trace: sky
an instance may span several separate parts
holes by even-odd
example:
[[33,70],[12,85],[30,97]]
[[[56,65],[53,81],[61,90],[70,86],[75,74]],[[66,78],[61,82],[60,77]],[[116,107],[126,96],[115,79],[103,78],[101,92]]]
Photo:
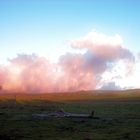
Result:
[[37,92],[52,92],[85,90],[104,89],[117,89],[140,88],[139,80],[140,62],[140,29],[139,31],[140,20],[139,16],[140,12],[140,0],[116,0],[118,1],[110,0],[19,0],[0,0],[0,84],[4,90],[14,91]]

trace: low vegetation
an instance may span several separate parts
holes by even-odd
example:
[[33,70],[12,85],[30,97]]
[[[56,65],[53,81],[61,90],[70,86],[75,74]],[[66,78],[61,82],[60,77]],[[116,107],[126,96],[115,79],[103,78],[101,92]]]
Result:
[[[28,101],[22,101],[18,102],[15,100],[6,100],[0,102],[0,139],[3,140],[126,140],[140,140],[140,100],[139,98],[131,100],[129,99],[122,100],[118,99],[114,100],[90,100],[70,101],[56,102],[36,100]],[[67,112],[78,113],[90,113],[93,109],[95,112],[95,116],[106,118],[110,118],[109,122],[105,120],[100,121],[92,119],[88,119],[66,118],[56,118],[38,119],[32,118],[32,114],[37,113],[43,113],[56,111],[62,108]]]

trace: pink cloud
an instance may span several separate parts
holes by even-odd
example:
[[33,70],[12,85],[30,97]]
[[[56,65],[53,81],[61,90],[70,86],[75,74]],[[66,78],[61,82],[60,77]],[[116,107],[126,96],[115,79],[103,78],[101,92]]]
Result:
[[92,72],[89,70],[85,70],[83,67],[84,63],[84,59],[82,55],[76,55],[72,54],[61,56],[59,64],[50,63],[49,61],[44,58],[38,56],[32,55],[26,55],[22,54],[24,55],[18,55],[17,57],[10,60],[10,64],[4,67],[1,67],[0,72],[0,83],[3,87],[4,90],[20,92],[33,92],[31,93],[38,92],[36,93],[45,92],[54,92],[67,91],[84,90],[92,88],[94,89],[95,85],[93,84],[92,83],[94,77]]
[[130,51],[127,49],[123,47],[123,42],[121,36],[117,35],[113,36],[108,36],[104,34],[96,32],[90,32],[85,36],[78,39],[72,40],[70,43],[70,44],[73,48],[77,48],[80,49],[85,48],[95,55],[106,60],[114,60],[116,59],[133,57]]
[[129,64],[133,64],[134,60],[133,54],[127,49],[123,47],[122,40],[119,35],[112,36],[108,36],[101,33],[91,32],[84,37],[71,41],[71,46],[76,49],[76,48],[81,49],[86,48],[87,52],[83,54],[72,53],[68,53],[60,57],[58,63],[52,63],[45,58],[32,54],[33,55],[21,54],[14,58],[9,60],[9,64],[5,66],[0,65],[0,84],[3,88],[3,90],[21,92],[39,93],[44,92],[62,92],[67,91],[90,90],[96,89],[96,88],[102,77],[102,74],[109,69],[113,68],[117,61],[122,60],[126,62],[126,66],[131,70],[132,65],[128,65],[128,62],[132,62]]
[[64,88],[65,87],[67,91],[82,90],[95,89],[96,83],[95,78],[94,71],[87,67],[85,67],[86,62],[84,56],[80,54],[67,54],[63,56],[61,56],[60,60],[60,64],[64,73],[63,78],[64,84],[65,84]]

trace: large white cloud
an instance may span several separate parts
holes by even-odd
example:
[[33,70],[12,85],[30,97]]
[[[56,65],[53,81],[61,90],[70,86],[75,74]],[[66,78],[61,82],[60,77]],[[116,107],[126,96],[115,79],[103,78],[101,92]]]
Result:
[[121,36],[117,34],[118,35],[110,36],[106,35],[102,33],[95,32],[91,32],[86,35],[85,36],[78,39],[72,40],[70,43],[73,48],[78,48],[80,49],[85,48],[89,50],[90,52],[99,57],[106,60],[113,60],[123,58],[129,58],[133,59],[133,56],[129,50],[123,47],[123,42]]
[[[58,63],[52,63],[45,58],[40,56],[34,55],[21,54],[16,57],[9,60],[9,64],[5,66],[1,65],[0,68],[0,83],[4,90],[14,91],[29,92],[38,92],[36,93],[45,92],[53,92],[70,91],[87,90],[91,90],[99,88],[115,88],[136,87],[140,87],[139,82],[140,60],[138,59],[135,63],[135,58],[133,54],[128,49],[124,47],[122,39],[120,35],[109,36],[102,33],[95,32],[91,32],[86,35],[78,39],[75,39],[69,42],[72,48],[79,49],[86,49],[86,52],[84,54],[78,53],[80,54],[74,53],[67,53],[64,55],[60,56]],[[133,83],[137,82],[137,84]]]

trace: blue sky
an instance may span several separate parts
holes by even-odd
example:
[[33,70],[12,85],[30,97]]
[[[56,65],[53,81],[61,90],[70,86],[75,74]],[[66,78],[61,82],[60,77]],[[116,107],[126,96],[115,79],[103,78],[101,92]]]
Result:
[[[140,0],[0,0],[0,85],[2,85],[4,90],[16,90],[27,91],[30,87],[30,91],[42,92],[49,91],[63,91],[86,90],[98,89],[106,87],[111,89],[116,88],[124,89],[129,88],[140,88],[139,76],[140,66],[140,6]],[[63,87],[60,82],[60,81],[63,81]],[[139,52],[139,58],[136,56]],[[42,56],[48,58],[46,59],[42,58]]]
[[59,56],[67,52],[74,51],[66,44],[67,40],[71,40],[80,37],[93,30],[96,30],[105,34],[110,35],[118,34],[122,36],[125,46],[131,50],[132,52],[137,53],[140,51],[140,32],[139,28],[140,22],[140,0],[76,0],[16,0],[0,0],[0,63],[5,63],[8,58],[16,57],[16,54],[21,53],[25,53],[29,54],[34,53],[48,57],[52,60],[56,60]]

